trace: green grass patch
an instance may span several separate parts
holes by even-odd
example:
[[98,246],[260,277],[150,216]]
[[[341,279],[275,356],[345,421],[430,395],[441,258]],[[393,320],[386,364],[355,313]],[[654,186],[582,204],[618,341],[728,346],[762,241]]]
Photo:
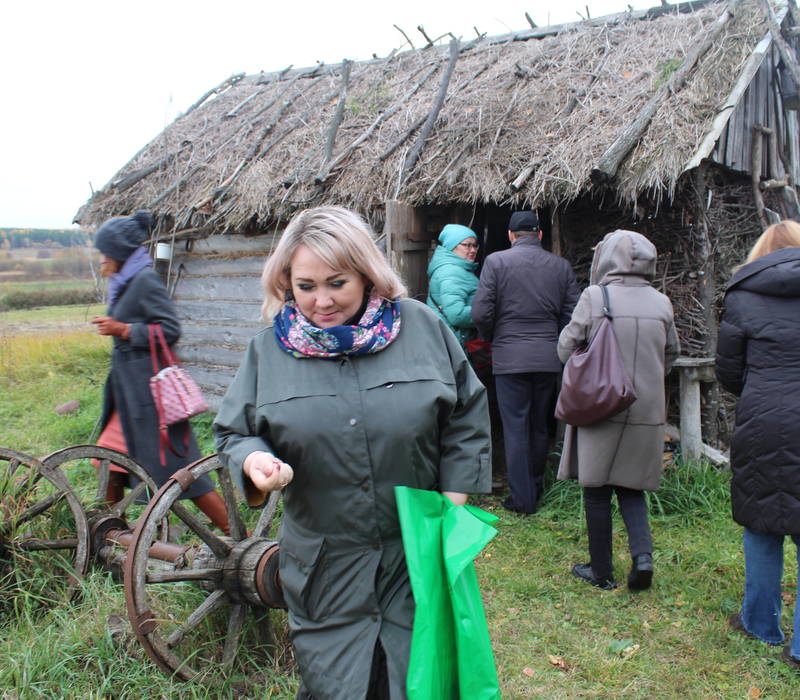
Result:
[[44,288],[27,291],[21,290],[11,292],[2,297],[0,301],[0,309],[31,309],[40,307],[83,304],[95,304],[100,300],[100,296],[96,290],[90,287],[82,288],[57,289],[53,288]]
[[[0,296],[17,291],[24,291],[26,292],[39,290],[43,288],[59,290],[84,289],[91,289],[95,285],[89,280],[65,280],[43,281],[0,281]],[[0,280],[4,280],[1,275]]]
[[106,315],[106,305],[94,303],[95,304],[83,304],[46,307],[36,309],[16,310],[0,312],[0,335],[6,335],[2,330],[12,324],[15,326],[14,335],[24,333],[27,327],[36,328],[42,325],[63,324],[77,325],[86,324],[84,330],[91,330],[90,321],[93,316]]

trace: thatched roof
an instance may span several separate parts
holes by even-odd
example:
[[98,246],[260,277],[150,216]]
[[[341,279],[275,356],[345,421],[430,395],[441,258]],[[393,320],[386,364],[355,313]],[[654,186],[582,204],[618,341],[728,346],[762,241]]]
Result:
[[[369,61],[232,78],[208,93],[139,153],[82,208],[75,219],[86,226],[143,207],[161,216],[161,230],[258,230],[308,204],[335,202],[366,211],[394,198],[413,203],[503,203],[532,206],[566,203],[595,187],[589,173],[620,133],[708,34],[729,3],[694,2],[645,12],[629,12],[584,22],[460,42],[457,60],[447,46],[408,51]],[[632,201],[645,190],[668,196],[710,127],[754,46],[765,36],[766,26],[756,0],[742,0],[708,51],[703,54],[680,89],[666,92],[642,138],[621,164],[611,186],[618,199]],[[452,73],[441,108],[416,162],[398,187],[399,180],[450,69]],[[332,129],[338,113],[342,123]]]

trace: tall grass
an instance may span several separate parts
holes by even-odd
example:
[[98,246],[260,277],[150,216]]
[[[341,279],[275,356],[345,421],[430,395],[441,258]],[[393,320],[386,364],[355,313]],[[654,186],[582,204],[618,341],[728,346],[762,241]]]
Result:
[[703,518],[709,515],[728,515],[729,509],[730,470],[726,468],[719,468],[705,460],[687,463],[679,460],[665,469],[660,490],[649,493],[650,509],[652,513],[660,515],[677,515],[692,519]]
[[[3,396],[0,406],[0,445],[40,457],[57,448],[83,443],[90,439],[101,409],[101,390],[108,370],[110,343],[108,339],[87,330],[48,334],[40,333],[14,336],[0,335],[0,392]],[[80,405],[75,413],[68,415],[57,415],[53,408],[76,398]]]

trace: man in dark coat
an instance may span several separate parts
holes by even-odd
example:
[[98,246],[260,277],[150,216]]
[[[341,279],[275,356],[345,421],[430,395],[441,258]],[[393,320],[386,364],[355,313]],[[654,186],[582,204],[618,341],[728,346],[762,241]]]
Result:
[[579,289],[570,265],[566,260],[543,249],[541,243],[542,234],[537,215],[530,210],[511,215],[508,234],[512,248],[491,254],[486,258],[472,306],[472,317],[481,337],[492,342],[493,371],[504,434],[505,453],[511,494],[502,505],[515,512],[534,513],[541,497],[548,445],[548,419],[562,366],[556,352],[559,333],[569,321],[579,295]]

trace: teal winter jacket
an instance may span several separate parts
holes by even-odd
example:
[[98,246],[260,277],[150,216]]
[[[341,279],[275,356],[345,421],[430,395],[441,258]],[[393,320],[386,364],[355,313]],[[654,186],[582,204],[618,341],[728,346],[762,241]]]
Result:
[[478,285],[478,279],[475,274],[478,264],[467,260],[441,246],[436,248],[428,267],[429,287],[427,303],[445,322],[454,332],[463,348],[469,330],[474,328],[471,313],[472,300]]

